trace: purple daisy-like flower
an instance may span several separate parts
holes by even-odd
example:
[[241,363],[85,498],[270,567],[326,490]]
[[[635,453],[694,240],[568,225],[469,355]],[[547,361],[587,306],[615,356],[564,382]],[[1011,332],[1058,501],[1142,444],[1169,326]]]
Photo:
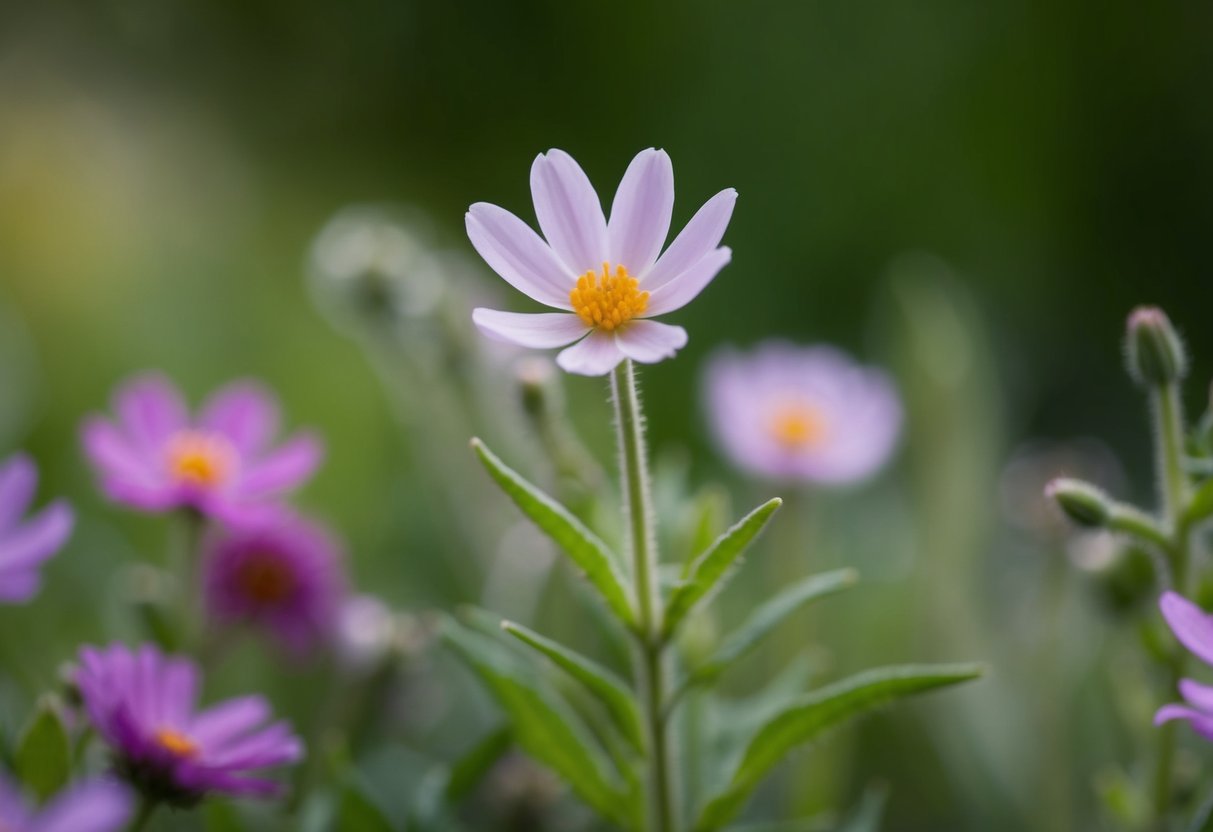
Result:
[[858,481],[872,474],[888,460],[896,444],[902,421],[902,406],[891,381],[884,372],[861,365],[839,350],[825,346],[802,347],[778,340],[759,345],[748,355],[730,349],[722,351],[710,361],[706,373],[706,396],[709,421],[720,446],[740,468],[766,478],[836,485]]
[[188,807],[209,793],[263,797],[279,795],[283,787],[277,781],[253,775],[261,770],[293,763],[303,757],[303,745],[284,721],[266,725],[272,711],[264,698],[254,695],[232,699],[198,712],[199,667],[189,659],[163,655],[149,644],[134,650],[117,643],[106,648],[86,647],[81,650],[77,681],[91,724],[115,754],[118,772],[150,799]]
[[531,168],[531,187],[536,215],[546,241],[517,216],[493,204],[475,203],[466,214],[466,228],[473,246],[493,270],[522,293],[561,312],[528,314],[478,308],[472,313],[475,324],[488,336],[530,348],[566,347],[556,361],[567,372],[603,376],[625,358],[652,364],[674,355],[688,341],[685,329],[649,319],[682,308],[700,293],[732,257],[729,248],[719,246],[735,205],[736,190],[725,189],[705,203],[671,244],[662,252],[671,223],[674,194],[672,163],[664,150],[644,149],[631,162],[617,190],[608,221],[595,190],[576,161],[564,151],[554,149],[537,157]]
[[250,526],[215,530],[203,543],[203,583],[205,606],[211,619],[221,625],[245,623],[264,628],[292,653],[300,654],[329,641],[336,631],[346,587],[343,550],[323,527],[296,515],[284,512]]
[[[1160,598],[1160,608],[1164,618],[1178,641],[1187,649],[1205,663],[1213,666],[1213,618],[1192,602],[1175,592],[1169,590]],[[1190,679],[1184,679],[1179,682],[1179,691],[1186,704],[1168,704],[1158,710],[1154,719],[1156,726],[1177,719],[1186,720],[1198,734],[1213,742],[1213,688]]]
[[132,815],[133,801],[129,791],[117,782],[102,778],[94,778],[70,787],[53,798],[40,809],[34,807],[17,784],[0,775],[0,829],[4,832],[118,832]]
[[59,499],[28,520],[23,519],[33,499],[38,479],[37,468],[27,456],[18,453],[0,465],[0,603],[18,603],[27,601],[37,593],[41,583],[40,569],[43,563],[59,551],[70,535],[74,524],[74,516],[67,503]]
[[163,376],[147,373],[120,386],[114,397],[115,422],[99,416],[89,417],[82,429],[83,446],[106,494],[115,501],[144,511],[157,512],[186,507],[229,522],[239,522],[273,505],[273,501],[307,481],[321,460],[321,443],[309,433],[300,433],[273,448],[280,418],[274,397],[253,381],[234,382],[212,395],[193,419],[179,391]]

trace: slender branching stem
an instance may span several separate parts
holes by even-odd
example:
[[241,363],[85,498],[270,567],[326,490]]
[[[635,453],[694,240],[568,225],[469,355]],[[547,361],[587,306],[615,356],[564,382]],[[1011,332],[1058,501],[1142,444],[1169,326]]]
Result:
[[655,529],[644,439],[644,428],[634,368],[631,360],[626,360],[613,371],[611,382],[618,434],[625,508],[632,561],[632,574],[637,602],[638,624],[636,633],[638,695],[644,715],[648,745],[648,829],[652,832],[677,832],[672,765],[665,709],[665,641],[662,635],[662,605],[658,584],[658,559],[655,541]]
[[[1184,448],[1185,432],[1178,384],[1171,382],[1155,388],[1150,394],[1155,433],[1160,498],[1165,526],[1170,539],[1171,578],[1176,591],[1187,595],[1191,529],[1186,517],[1190,495],[1190,480],[1184,465]],[[1173,796],[1172,778],[1176,745],[1176,723],[1172,720],[1159,728],[1158,749],[1154,781],[1154,829],[1165,830]],[[1167,684],[1168,696],[1173,696],[1186,665],[1186,651],[1180,650],[1173,655],[1168,667]]]

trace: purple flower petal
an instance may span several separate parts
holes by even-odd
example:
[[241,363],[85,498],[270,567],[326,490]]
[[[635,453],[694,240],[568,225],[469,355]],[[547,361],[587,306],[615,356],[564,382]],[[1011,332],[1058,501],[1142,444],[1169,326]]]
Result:
[[582,340],[560,352],[557,357],[557,364],[567,372],[590,376],[604,375],[614,369],[625,357],[617,344],[613,334],[595,330]]
[[238,381],[224,387],[211,396],[203,408],[199,421],[202,427],[221,433],[228,438],[239,452],[253,457],[262,452],[277,433],[279,421],[278,407],[274,397],[258,383],[250,381]]
[[699,295],[702,291],[731,260],[731,251],[727,246],[714,250],[680,275],[652,292],[645,314],[649,316],[661,315],[681,308]]
[[119,388],[115,395],[114,410],[125,433],[138,449],[145,450],[157,448],[173,433],[186,427],[188,423],[188,410],[178,390],[163,376],[156,374],[145,374],[128,381]]
[[679,276],[700,261],[718,247],[730,220],[737,198],[737,192],[731,188],[718,193],[702,206],[648,272],[639,276],[642,288],[652,292]]
[[521,292],[545,305],[564,310],[571,309],[569,295],[576,278],[551,249],[525,222],[506,210],[487,203],[475,203],[468,211],[465,218],[467,233],[474,248],[495,272]]
[[320,463],[324,454],[323,445],[317,437],[308,433],[300,433],[274,451],[249,466],[240,485],[240,496],[245,499],[254,500],[266,498],[296,488],[309,478]]
[[0,468],[0,535],[13,526],[26,512],[33,498],[38,480],[37,470],[30,458],[24,454],[16,454],[8,459]]
[[267,701],[261,696],[253,695],[231,699],[200,713],[196,716],[190,729],[192,735],[207,748],[216,749],[267,720],[272,713]]
[[1207,664],[1213,664],[1213,618],[1196,605],[1177,593],[1168,590],[1160,599],[1160,609],[1168,625],[1180,643]]
[[655,363],[672,356],[688,342],[687,333],[682,327],[670,325],[650,320],[636,320],[631,322],[616,333],[616,342],[620,350],[625,356],[642,363]]
[[1195,731],[1206,739],[1213,741],[1213,717],[1200,711],[1184,705],[1172,704],[1164,706],[1157,711],[1154,720],[1155,725],[1161,725],[1169,721],[1178,719],[1187,721]]
[[671,160],[665,151],[650,148],[639,153],[631,162],[621,181],[615,196],[608,225],[610,262],[624,265],[632,276],[644,275],[657,259],[669,231],[674,201],[674,180]]
[[70,535],[74,524],[74,515],[69,505],[63,501],[57,501],[46,508],[38,515],[0,539],[0,569],[21,569],[37,565],[53,555],[60,549]]
[[1179,691],[1183,698],[1190,704],[1203,711],[1213,714],[1213,687],[1207,686],[1190,679],[1182,679],[1179,683]]
[[86,781],[57,796],[43,811],[29,832],[118,832],[127,822],[133,811],[133,798],[129,791],[116,782],[99,778]]
[[553,149],[536,157],[531,169],[531,187],[537,218],[546,240],[562,261],[576,277],[590,271],[598,271],[609,257],[607,228],[600,201],[589,180],[574,159],[562,150]]
[[473,309],[473,321],[487,337],[529,348],[540,349],[564,346],[584,336],[590,329],[577,315],[565,313],[513,313],[481,308]]

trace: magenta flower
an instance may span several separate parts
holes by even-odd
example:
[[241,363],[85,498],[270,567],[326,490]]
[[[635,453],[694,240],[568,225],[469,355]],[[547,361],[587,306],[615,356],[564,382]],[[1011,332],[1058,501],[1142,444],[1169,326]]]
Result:
[[119,643],[106,648],[85,647],[81,651],[77,681],[91,724],[115,754],[118,772],[150,799],[187,807],[211,792],[234,796],[276,796],[283,790],[280,783],[251,773],[299,761],[304,747],[285,722],[263,725],[272,716],[268,703],[259,695],[233,699],[196,713],[199,678],[198,667],[188,659],[163,655],[149,644],[134,651]]
[[27,456],[18,453],[0,465],[0,603],[18,603],[27,601],[37,593],[41,583],[40,566],[60,550],[73,530],[74,518],[70,507],[62,500],[55,501],[36,516],[26,521],[22,518],[32,502],[38,479],[37,468]]
[[728,349],[711,359],[706,374],[708,417],[719,444],[737,466],[754,474],[773,479],[835,485],[858,481],[872,474],[888,460],[896,444],[902,420],[902,407],[890,379],[881,371],[859,365],[844,353],[827,346],[800,347],[786,342],[771,341],[758,346],[748,356]]
[[302,654],[329,641],[336,631],[346,587],[343,552],[325,529],[296,515],[282,512],[253,525],[214,531],[203,543],[203,582],[205,606],[211,619],[222,625],[245,623],[264,628],[292,653]]
[[466,226],[472,245],[494,271],[523,293],[561,313],[521,314],[478,308],[473,313],[474,322],[487,336],[531,348],[551,348],[574,344],[558,354],[557,363],[568,372],[603,376],[626,357],[642,363],[654,363],[670,357],[688,341],[685,329],[648,319],[680,309],[698,295],[730,260],[731,251],[718,245],[730,220],[736,198],[734,189],[723,190],[704,204],[674,241],[662,252],[671,222],[674,193],[672,164],[666,152],[647,148],[632,160],[617,190],[608,223],[596,192],[578,164],[565,151],[552,150],[537,157],[531,168],[531,189],[538,222],[547,242],[514,214],[489,203],[475,203],[466,214]]
[[16,784],[0,775],[0,829],[4,832],[118,832],[125,824],[132,813],[133,803],[130,793],[118,783],[106,779],[96,778],[82,782],[65,790],[40,809],[35,808]]
[[194,420],[178,390],[164,377],[149,373],[119,386],[113,401],[116,422],[97,416],[89,418],[82,429],[83,446],[107,495],[115,501],[145,511],[158,512],[186,507],[229,522],[241,521],[273,505],[273,501],[307,481],[323,455],[319,441],[310,434],[298,434],[276,448],[270,445],[278,430],[279,412],[273,396],[253,382],[235,382],[218,391],[205,404]]
[[[1213,665],[1213,618],[1199,607],[1176,592],[1168,591],[1160,598],[1160,608],[1167,623],[1178,641],[1206,664]],[[1179,692],[1187,704],[1168,704],[1159,709],[1154,718],[1156,726],[1175,719],[1187,720],[1195,731],[1206,739],[1213,741],[1213,688],[1189,679],[1179,681]]]

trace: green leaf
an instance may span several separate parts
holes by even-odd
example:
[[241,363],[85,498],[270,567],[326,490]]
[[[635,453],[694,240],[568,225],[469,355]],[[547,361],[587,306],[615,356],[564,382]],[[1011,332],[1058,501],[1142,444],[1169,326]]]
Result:
[[357,778],[352,773],[346,780],[337,809],[335,829],[363,832],[393,832],[393,827],[381,810],[370,798]]
[[1201,485],[1190,502],[1186,512],[1186,518],[1188,522],[1193,523],[1199,522],[1213,515],[1213,478]]
[[618,786],[618,779],[600,750],[592,741],[586,728],[561,699],[537,685],[533,668],[520,667],[493,641],[447,618],[443,621],[442,634],[446,641],[478,673],[509,717],[515,739],[526,752],[561,776],[586,803],[609,820],[627,828],[635,825],[631,816],[636,806]]
[[453,804],[470,794],[496,762],[508,751],[513,742],[513,734],[509,728],[502,728],[489,735],[474,746],[451,767],[444,791],[445,801]]
[[693,609],[724,586],[730,570],[782,503],[781,498],[774,498],[756,509],[718,538],[711,547],[690,564],[687,575],[671,594],[665,614],[664,633],[670,636]]
[[836,832],[878,832],[881,824],[888,795],[888,788],[881,784],[869,786],[865,791],[859,804]]
[[984,671],[979,664],[893,666],[866,671],[795,700],[766,722],[751,740],[728,785],[705,806],[694,828],[698,832],[718,829],[736,816],[765,775],[794,748],[813,739],[830,727],[844,720],[903,697],[977,678]]
[[744,655],[790,614],[809,602],[844,590],[854,585],[858,579],[858,573],[854,569],[845,568],[806,578],[778,594],[757,608],[741,627],[728,636],[707,662],[693,672],[692,677],[696,682],[711,680]]
[[68,782],[71,772],[71,751],[70,742],[55,699],[48,696],[42,698],[35,714],[21,736],[15,755],[15,772],[24,785],[42,802],[55,793]]
[[228,801],[211,799],[206,801],[203,810],[204,825],[206,832],[245,832],[245,828],[240,820],[236,810]]
[[599,591],[614,614],[629,627],[635,627],[635,613],[628,585],[607,545],[566,509],[506,465],[478,439],[473,439],[471,445],[481,462],[498,485],[532,521],[560,547]]
[[507,621],[500,624],[503,630],[542,654],[580,683],[596,699],[605,707],[623,737],[639,752],[644,749],[644,737],[638,709],[626,685],[612,672],[589,659],[521,625]]

